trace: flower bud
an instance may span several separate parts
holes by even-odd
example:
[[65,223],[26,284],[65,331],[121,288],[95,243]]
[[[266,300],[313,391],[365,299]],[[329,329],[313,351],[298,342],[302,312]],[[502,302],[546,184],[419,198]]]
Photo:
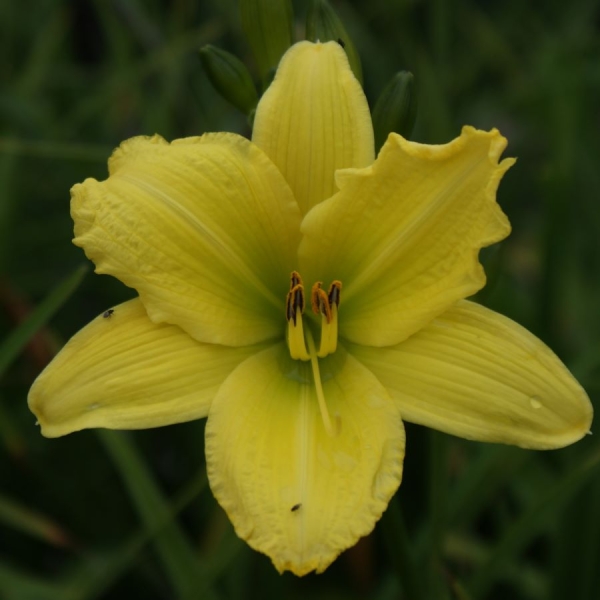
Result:
[[254,54],[264,89],[268,86],[281,57],[284,53],[293,43],[293,8],[290,0],[240,0],[240,6],[242,26]]
[[204,68],[211,83],[220,95],[241,111],[247,115],[256,107],[258,100],[257,92],[249,72],[243,63],[234,55],[211,45],[206,45],[200,51],[200,57]]
[[417,99],[414,88],[414,78],[411,72],[405,71],[399,71],[391,80],[382,92],[375,105],[372,116],[376,149],[380,149],[391,131],[401,134],[404,138],[409,138],[413,130],[417,113]]
[[307,13],[306,28],[306,36],[308,40],[315,42],[338,41],[345,50],[352,70],[356,78],[362,83],[362,71],[360,58],[341,20],[335,12],[327,0],[311,0]]

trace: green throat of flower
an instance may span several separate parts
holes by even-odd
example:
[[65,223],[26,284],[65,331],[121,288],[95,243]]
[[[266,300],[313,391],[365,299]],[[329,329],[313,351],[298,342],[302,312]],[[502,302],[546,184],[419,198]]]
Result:
[[308,320],[304,323],[303,316],[305,305],[305,294],[303,282],[298,272],[294,271],[291,275],[290,288],[286,298],[287,342],[291,357],[296,360],[310,361],[320,410],[325,428],[329,435],[335,435],[339,430],[339,416],[336,415],[336,422],[332,423],[326,405],[322,387],[318,358],[324,358],[337,350],[338,327],[338,310],[342,286],[341,282],[336,280],[332,282],[327,293],[322,288],[322,282],[316,282],[311,288],[311,305],[313,312],[321,317],[319,344],[317,348],[311,327],[313,323]]

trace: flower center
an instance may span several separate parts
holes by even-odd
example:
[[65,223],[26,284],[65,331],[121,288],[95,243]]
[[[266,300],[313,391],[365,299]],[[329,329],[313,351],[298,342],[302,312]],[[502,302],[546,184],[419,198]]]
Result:
[[327,407],[320,374],[319,359],[335,352],[337,348],[338,328],[338,310],[342,285],[340,281],[333,281],[327,293],[322,289],[322,282],[317,282],[312,286],[311,295],[311,306],[314,313],[321,316],[320,340],[318,350],[309,324],[303,324],[303,315],[305,307],[305,295],[302,280],[298,272],[294,271],[291,275],[290,288],[286,299],[287,341],[291,357],[298,360],[310,361],[318,404],[320,412],[326,432],[330,436],[338,435],[341,428],[341,421],[339,415],[335,414],[332,421]]
[[320,338],[318,349],[314,344],[312,335],[303,322],[303,315],[305,307],[305,293],[302,279],[297,271],[291,273],[290,288],[286,299],[287,341],[291,358],[306,361],[311,360],[312,354],[321,359],[336,351],[338,334],[338,312],[342,283],[336,280],[332,282],[327,293],[322,287],[322,282],[317,282],[312,286],[311,295],[311,306],[314,313],[321,316]]

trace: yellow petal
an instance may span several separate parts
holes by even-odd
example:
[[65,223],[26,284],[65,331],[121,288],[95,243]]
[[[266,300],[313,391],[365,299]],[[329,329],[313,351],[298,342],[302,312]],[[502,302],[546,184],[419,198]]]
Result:
[[29,406],[38,419],[45,437],[56,437],[86,428],[99,427],[119,429],[134,429],[154,427],[186,421],[206,416],[211,402],[221,384],[239,363],[263,348],[259,346],[234,348],[198,343],[175,325],[154,325],[148,318],[140,299],[135,299],[118,306],[91,322],[73,337],[34,382],[29,394]]
[[95,262],[98,273],[110,273],[138,291],[152,321],[177,324],[199,341],[241,346],[282,335],[286,296],[290,271],[295,268],[300,212],[286,182],[264,153],[245,139],[233,134],[208,134],[200,138],[181,139],[169,144],[159,137],[130,139],[115,151],[109,163],[110,178],[102,182],[90,179],[72,189],[72,215],[75,222],[75,244],[83,247],[88,257]]
[[343,288],[339,316],[340,335],[356,343],[378,346],[397,344],[418,330],[457,301],[474,293],[485,285],[485,275],[478,261],[478,249],[505,238],[510,231],[509,223],[495,201],[496,190],[503,174],[514,162],[511,158],[497,163],[507,141],[496,131],[482,132],[466,126],[459,138],[446,145],[432,146],[410,142],[396,134],[391,134],[373,166],[367,169],[346,171],[338,175],[339,193],[315,208],[305,217],[302,226],[304,236],[299,251],[300,271],[307,281],[342,280]]
[[254,548],[268,555],[279,571],[289,570],[301,576],[313,570],[321,572],[346,548],[371,531],[400,483],[404,450],[404,432],[399,412],[387,393],[371,373],[343,350],[320,362],[325,400],[340,432],[332,438],[326,434],[320,414],[309,364],[291,360],[286,346],[279,344],[243,362],[224,383],[211,406],[206,431],[206,451],[209,480],[214,494],[229,516],[238,534]]
[[374,140],[369,108],[361,87],[351,71],[345,52],[336,42],[314,44],[306,41],[292,46],[282,59],[273,82],[259,103],[254,122],[253,141],[266,152],[286,178],[292,189],[303,213],[335,192],[334,174],[337,169],[368,166],[374,159]]
[[578,440],[589,431],[592,417],[592,407],[585,392],[563,364],[547,346],[521,326],[506,317],[469,301],[461,301],[409,339],[397,346],[386,348],[351,346],[348,350],[373,372],[396,400],[405,419],[469,439],[514,444],[527,448],[545,449],[565,446]]

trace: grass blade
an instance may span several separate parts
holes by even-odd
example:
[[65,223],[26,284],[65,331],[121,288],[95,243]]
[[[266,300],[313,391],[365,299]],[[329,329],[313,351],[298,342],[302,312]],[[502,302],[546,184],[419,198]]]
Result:
[[4,496],[0,495],[0,522],[21,532],[35,537],[55,546],[67,546],[71,544],[68,534],[56,523],[39,513],[21,505],[14,501]]
[[154,544],[179,600],[198,600],[202,598],[212,599],[216,597],[210,590],[205,568],[177,523],[173,518],[173,511],[157,486],[137,449],[126,434],[109,430],[99,430],[98,435],[112,459],[119,473],[137,511],[146,528],[155,533]]
[[[111,587],[128,571],[135,565],[140,555],[162,529],[173,521],[174,517],[187,507],[207,489],[208,483],[205,468],[200,471],[176,495],[168,512],[164,514],[164,522],[156,521],[151,528],[144,524],[142,530],[133,534],[118,546],[109,551],[100,553],[94,553],[81,562],[75,570],[68,575],[64,582],[65,589],[69,590],[68,600],[93,600],[106,597]],[[208,574],[207,581],[212,582],[220,573],[208,563],[206,570]],[[215,561],[215,556],[219,554],[219,547],[216,553],[211,553],[211,561]]]
[[59,585],[44,580],[37,577],[31,573],[24,572],[4,562],[0,561],[0,597],[4,600],[63,600],[65,597],[65,590]]
[[79,267],[70,275],[58,284],[53,290],[37,307],[31,314],[28,319],[11,332],[7,338],[0,345],[0,379],[7,369],[35,333],[50,320],[50,319],[78,287],[87,271],[89,266],[85,265]]
[[539,531],[545,520],[549,518],[564,502],[575,494],[595,474],[600,466],[600,451],[596,451],[591,457],[577,468],[570,471],[548,490],[544,490],[540,493],[539,497],[506,532],[494,547],[493,551],[486,562],[479,568],[470,581],[469,588],[474,598],[482,598],[486,596],[504,564],[508,563],[513,558],[526,546]]
[[388,556],[394,559],[393,567],[407,598],[411,600],[425,600],[426,596],[422,587],[422,583],[415,562],[404,520],[398,499],[394,497],[390,502],[382,518],[382,529],[387,550]]

